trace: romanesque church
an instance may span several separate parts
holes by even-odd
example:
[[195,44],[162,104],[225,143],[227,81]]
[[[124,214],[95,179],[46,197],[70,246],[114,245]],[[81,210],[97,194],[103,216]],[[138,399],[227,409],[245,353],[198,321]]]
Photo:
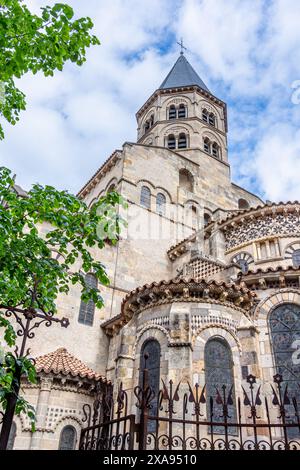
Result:
[[[240,394],[248,376],[252,374],[263,384],[263,392],[279,372],[284,383],[299,396],[300,367],[297,352],[300,340],[300,204],[296,202],[267,203],[231,181],[230,157],[228,153],[228,124],[226,103],[209,90],[182,52],[168,75],[136,113],[137,125],[137,142],[125,142],[121,149],[115,150],[77,194],[91,207],[106,192],[116,190],[127,201],[128,207],[120,210],[127,223],[116,245],[92,253],[105,265],[111,282],[110,286],[101,288],[106,307],[97,310],[91,301],[87,304],[80,301],[80,289],[72,287],[69,295],[58,298],[58,315],[68,317],[71,325],[63,331],[58,325],[39,333],[31,344],[31,353],[35,357],[39,378],[37,386],[23,382],[22,389],[27,398],[37,409],[37,432],[31,433],[27,417],[16,417],[9,444],[13,449],[77,449],[84,422],[83,404],[93,402],[94,385],[112,383],[116,388],[121,383],[128,393],[128,407],[134,413],[135,402],[132,390],[140,382],[145,352],[149,358],[150,383],[154,389],[160,386],[161,380],[206,385],[206,393],[210,394],[220,384],[228,384],[233,390],[232,414],[236,413],[234,399]],[[85,277],[88,285],[97,285],[91,272]]]

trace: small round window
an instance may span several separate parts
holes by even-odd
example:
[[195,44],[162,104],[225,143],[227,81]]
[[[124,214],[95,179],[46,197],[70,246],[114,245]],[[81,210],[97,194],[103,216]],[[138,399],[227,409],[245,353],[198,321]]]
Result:
[[292,257],[293,265],[296,267],[300,267],[300,249],[298,249],[293,252]]

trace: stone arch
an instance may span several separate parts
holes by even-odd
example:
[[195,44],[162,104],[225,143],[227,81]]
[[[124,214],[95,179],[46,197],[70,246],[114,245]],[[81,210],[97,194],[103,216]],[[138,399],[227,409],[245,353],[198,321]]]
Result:
[[199,383],[200,385],[204,385],[205,381],[205,369],[204,371],[205,363],[205,348],[208,341],[214,338],[222,340],[227,342],[230,348],[232,356],[233,366],[232,368],[235,390],[240,390],[242,381],[241,364],[241,345],[238,339],[234,333],[228,329],[223,327],[211,325],[208,325],[203,328],[199,328],[198,332],[194,337],[192,358],[194,381]]
[[[116,177],[113,178],[109,181],[105,187],[105,191],[106,193],[108,189],[112,186],[116,187],[118,183],[118,181]],[[99,199],[99,196],[98,197]]]
[[[300,251],[300,240],[296,240],[288,244],[284,249],[284,258],[287,259],[291,260],[294,266],[294,260],[293,258],[295,253],[297,253],[297,255]],[[298,259],[298,254],[297,257]]]
[[[168,345],[170,341],[169,333],[165,328],[160,325],[147,324],[138,334],[133,348],[132,359],[133,357],[132,366],[132,386],[135,386],[139,382],[140,364],[141,350],[144,343],[148,340],[154,339],[158,341],[160,345],[160,379],[166,380],[168,372],[168,367],[166,359],[166,355],[168,350]],[[132,408],[132,412],[136,413],[135,400],[131,404]]]
[[287,289],[281,289],[271,294],[261,301],[257,306],[254,312],[254,320],[263,319],[268,321],[270,313],[277,307],[282,304],[287,303],[294,303],[300,306],[300,291],[296,289],[285,288]]
[[[140,348],[144,341],[151,338],[156,339],[162,344],[160,340],[162,340],[164,343],[166,339],[168,344],[170,341],[170,337],[168,331],[163,327],[159,325],[149,324],[145,326],[144,326],[140,332],[138,334],[135,343],[133,347],[133,351],[132,355],[133,359],[136,359],[136,352],[138,348],[138,345]],[[153,330],[157,330],[157,331],[162,333],[160,334],[155,334],[154,335]]]
[[98,200],[100,196],[100,194],[102,194],[101,192],[98,196],[98,197],[93,198],[92,200],[88,205],[89,209],[91,209],[93,205],[97,202],[98,202]]
[[191,192],[193,192],[194,186],[194,177],[192,173],[187,169],[186,168],[182,168],[178,170],[179,182],[179,186],[190,191]]
[[153,114],[155,118],[155,114],[156,110],[154,106],[152,106],[143,117],[141,121],[141,125],[142,129],[147,120],[149,120],[152,114]]
[[142,185],[143,186],[148,186],[146,185],[150,186],[151,188],[149,188],[151,191],[152,192],[151,187],[153,190],[154,189],[156,188],[154,184],[150,181],[145,179],[142,179],[137,181],[137,187],[138,185],[140,189]]
[[239,198],[238,203],[238,209],[241,210],[246,210],[250,208],[250,204],[249,203],[246,199],[242,198]]
[[[240,356],[242,353],[242,347],[240,342],[237,336],[234,331],[224,325],[220,326],[219,324],[211,324],[207,325],[200,326],[193,335],[192,340],[192,345],[195,346],[195,342],[199,336],[204,337],[206,341],[210,336],[223,336],[230,346],[231,350],[238,351]],[[205,332],[205,334],[201,333]]]
[[168,124],[162,128],[161,135],[165,138],[170,134],[174,134],[176,138],[177,136],[178,138],[179,134],[183,132],[188,134],[191,135],[197,131],[193,128],[193,126],[188,123],[183,123],[185,124],[173,122]]
[[165,100],[162,107],[168,107],[171,105],[179,106],[180,103],[183,103],[187,105],[192,104],[192,102],[190,98],[184,95],[176,95],[176,97],[171,97]]
[[220,138],[216,133],[206,130],[204,130],[202,134],[202,139],[208,138],[209,139],[211,143],[216,142],[218,145],[220,149],[220,156],[222,157],[223,152],[222,152],[224,144]]
[[223,127],[223,123],[222,125],[223,120],[222,113],[217,107],[207,101],[203,99],[202,99],[197,102],[198,106],[199,113],[202,118],[202,112],[205,108],[206,109],[210,112],[214,113],[216,117],[216,124],[217,122],[216,128],[218,129],[222,129]]
[[58,420],[52,432],[54,433],[55,438],[57,441],[57,448],[58,448],[60,440],[61,433],[64,427],[69,426],[75,427],[76,435],[75,449],[78,449],[80,437],[80,434],[83,427],[82,421],[79,417],[70,415],[66,415],[68,416],[64,416]]
[[172,202],[172,197],[169,191],[164,188],[160,186],[157,186],[156,189],[156,196],[157,194],[157,193],[161,192],[165,195],[168,200],[169,198],[169,202],[172,203],[173,201]]

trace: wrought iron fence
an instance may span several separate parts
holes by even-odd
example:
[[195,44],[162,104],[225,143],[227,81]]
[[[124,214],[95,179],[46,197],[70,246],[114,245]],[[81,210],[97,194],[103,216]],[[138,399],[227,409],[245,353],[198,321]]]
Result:
[[[175,386],[171,379],[168,384],[162,382],[162,387],[157,396],[148,384],[148,371],[146,368],[143,372],[143,383],[134,388],[134,401],[135,413],[129,413],[129,394],[121,386],[114,400],[112,386],[107,385],[106,390],[97,396],[93,408],[89,405],[84,406],[85,421],[87,425],[81,432],[80,449],[85,450],[201,450],[300,450],[300,423],[297,398],[289,395],[288,387],[283,381],[282,376],[278,374],[274,376],[274,382],[271,386],[269,395],[262,396],[261,387],[253,374],[246,377],[247,387],[243,389],[243,397],[235,397],[232,388],[225,385],[215,391],[215,396],[207,396],[206,387],[201,388],[198,384],[181,383]],[[148,411],[155,408],[155,414]],[[234,406],[235,413],[231,414]]]

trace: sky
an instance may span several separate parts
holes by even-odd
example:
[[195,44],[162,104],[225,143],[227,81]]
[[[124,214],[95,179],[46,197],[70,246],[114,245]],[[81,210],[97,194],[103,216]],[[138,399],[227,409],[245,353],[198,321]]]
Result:
[[[62,72],[55,73],[54,77],[45,78],[41,75],[26,75],[16,84],[27,96],[27,109],[16,126],[4,125],[6,139],[0,143],[0,164],[10,167],[17,176],[17,182],[27,189],[34,183],[47,184],[76,193],[112,153],[116,149],[121,149],[123,143],[136,141],[136,127],[135,113],[161,83],[179,56],[180,49],[176,42],[182,37],[187,48],[186,57],[213,94],[227,103],[229,122],[229,156],[233,181],[265,199],[275,201],[300,200],[300,47],[300,2],[292,0],[153,0],[67,0],[78,16],[90,16],[94,23],[93,33],[99,37],[101,44],[88,50],[86,63],[81,67],[68,63]],[[35,12],[42,6],[55,4],[53,0],[25,0],[28,7]]]

